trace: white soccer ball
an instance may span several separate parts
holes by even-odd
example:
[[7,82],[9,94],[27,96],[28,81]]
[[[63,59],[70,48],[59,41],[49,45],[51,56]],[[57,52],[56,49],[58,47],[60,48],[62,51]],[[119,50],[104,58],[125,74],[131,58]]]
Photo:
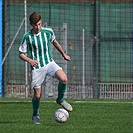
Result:
[[54,114],[54,118],[57,122],[61,123],[65,123],[68,119],[69,117],[69,113],[64,109],[57,109]]

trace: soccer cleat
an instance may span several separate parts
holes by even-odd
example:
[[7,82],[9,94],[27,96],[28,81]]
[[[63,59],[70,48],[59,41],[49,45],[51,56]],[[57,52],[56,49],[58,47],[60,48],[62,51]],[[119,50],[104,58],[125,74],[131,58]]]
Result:
[[61,102],[60,102],[56,100],[56,102],[60,105],[65,109],[68,111],[72,111],[73,109],[71,105],[64,100]]
[[32,116],[32,123],[35,124],[40,124],[40,117],[38,116]]

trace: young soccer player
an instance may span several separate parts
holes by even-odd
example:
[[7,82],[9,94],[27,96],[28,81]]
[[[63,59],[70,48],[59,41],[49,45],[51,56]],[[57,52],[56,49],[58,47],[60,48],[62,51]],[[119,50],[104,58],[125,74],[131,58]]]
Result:
[[69,111],[72,111],[72,106],[64,100],[64,95],[66,91],[67,77],[62,68],[57,65],[53,59],[51,54],[50,47],[51,42],[55,47],[61,54],[65,60],[70,61],[70,57],[64,52],[61,46],[56,39],[53,30],[50,28],[46,28],[42,27],[42,21],[40,13],[34,12],[29,17],[30,24],[32,27],[32,29],[24,35],[20,46],[19,49],[19,57],[23,60],[31,64],[31,88],[34,89],[34,95],[32,99],[33,112],[32,119],[32,123],[35,124],[39,124],[40,122],[39,111],[40,105],[41,91],[41,87],[46,78],[47,75],[53,77],[57,78],[59,80],[58,89],[58,96],[56,100],[56,102]]

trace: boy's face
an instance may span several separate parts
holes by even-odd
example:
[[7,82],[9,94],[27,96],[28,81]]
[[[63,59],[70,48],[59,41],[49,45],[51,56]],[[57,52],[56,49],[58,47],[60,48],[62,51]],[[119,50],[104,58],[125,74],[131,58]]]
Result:
[[34,34],[38,34],[40,31],[42,24],[42,20],[40,20],[35,24],[31,23],[31,25],[33,28],[33,32]]

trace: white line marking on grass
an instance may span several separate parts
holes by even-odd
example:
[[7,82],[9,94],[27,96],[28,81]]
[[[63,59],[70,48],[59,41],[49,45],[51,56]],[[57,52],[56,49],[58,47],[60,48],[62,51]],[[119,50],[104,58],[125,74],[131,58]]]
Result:
[[[0,101],[0,103],[31,103],[33,101]],[[42,101],[40,102],[47,103],[55,103],[55,101]]]
[[[75,104],[81,103],[79,104],[85,103],[90,104],[88,103],[101,104],[133,104],[133,102],[123,101],[91,101],[87,100],[89,101],[71,101],[71,103],[77,103]],[[30,103],[33,101],[22,101],[24,100],[21,101],[17,100],[19,101],[15,100],[17,101],[8,101],[4,100],[6,101],[2,100],[4,101],[0,101],[0,103]],[[43,103],[56,103],[56,101],[50,101],[52,100],[48,101],[40,101]]]
[[108,103],[113,104],[133,104],[133,102],[128,102],[124,101],[126,102],[122,101],[124,102],[118,101],[75,101],[75,103],[94,103],[107,104],[105,103],[110,104]]

